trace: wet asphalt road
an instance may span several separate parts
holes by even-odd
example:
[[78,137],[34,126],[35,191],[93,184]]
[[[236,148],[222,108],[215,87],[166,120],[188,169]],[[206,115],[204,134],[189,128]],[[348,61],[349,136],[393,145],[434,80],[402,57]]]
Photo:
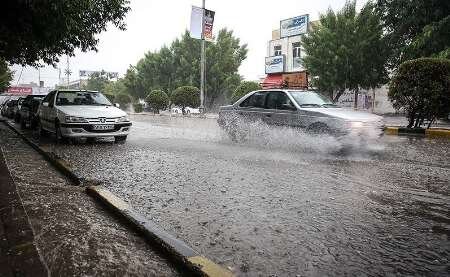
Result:
[[206,256],[227,267],[240,276],[356,276],[447,276],[450,270],[450,141],[392,136],[369,142],[369,145],[338,141],[327,137],[313,137],[288,130],[259,127],[246,143],[234,143],[224,135],[213,119],[174,118],[154,116],[133,116],[133,131],[124,145],[101,141],[96,143],[79,143],[72,145],[49,145],[55,152],[70,162],[84,176],[104,180],[109,189],[127,201],[138,210]]

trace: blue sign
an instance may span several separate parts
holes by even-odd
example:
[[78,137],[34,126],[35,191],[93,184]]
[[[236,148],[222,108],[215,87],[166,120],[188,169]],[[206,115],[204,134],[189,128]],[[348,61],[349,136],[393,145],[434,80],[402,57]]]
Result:
[[266,57],[265,62],[265,72],[266,74],[273,73],[279,73],[284,72],[285,57],[282,55],[283,56],[278,56]]
[[306,15],[298,16],[293,18],[287,19],[280,21],[280,38],[294,36],[306,33],[309,21],[309,16],[307,13]]

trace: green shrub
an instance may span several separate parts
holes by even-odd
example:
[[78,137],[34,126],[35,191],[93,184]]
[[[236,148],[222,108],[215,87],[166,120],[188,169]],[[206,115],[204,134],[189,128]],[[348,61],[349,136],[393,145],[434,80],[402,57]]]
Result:
[[240,83],[240,84],[233,93],[231,97],[231,102],[234,103],[249,92],[262,89],[262,88],[257,82],[249,81],[244,81]]
[[134,112],[139,113],[141,113],[143,110],[143,104],[139,103],[135,103],[133,104]]
[[404,109],[407,115],[409,123],[407,127],[419,127],[423,124],[425,120],[430,120],[428,128],[436,118],[445,117],[450,113],[450,59],[424,58],[420,58],[402,63],[390,83],[388,96],[396,109]]
[[195,108],[199,106],[200,104],[200,92],[198,88],[191,86],[181,86],[183,87],[179,87],[173,91],[171,95],[171,99],[172,103],[183,108],[187,107],[191,107]]
[[124,109],[129,106],[127,105],[130,104],[132,100],[130,96],[128,94],[120,93],[121,94],[117,94],[114,99],[115,103],[117,103]]
[[146,100],[149,106],[153,109],[154,113],[159,113],[159,111],[167,108],[169,104],[169,98],[167,94],[164,91],[160,90],[153,90],[147,95]]

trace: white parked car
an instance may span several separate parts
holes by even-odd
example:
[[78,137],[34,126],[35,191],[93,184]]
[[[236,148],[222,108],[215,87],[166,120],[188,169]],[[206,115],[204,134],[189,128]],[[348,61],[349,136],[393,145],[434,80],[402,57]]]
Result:
[[38,112],[38,123],[41,133],[50,132],[55,133],[57,140],[65,138],[84,138],[107,137],[114,137],[116,142],[125,141],[130,130],[132,124],[129,120],[126,113],[111,103],[102,93],[95,91],[77,90],[61,89],[52,91],[43,99]]

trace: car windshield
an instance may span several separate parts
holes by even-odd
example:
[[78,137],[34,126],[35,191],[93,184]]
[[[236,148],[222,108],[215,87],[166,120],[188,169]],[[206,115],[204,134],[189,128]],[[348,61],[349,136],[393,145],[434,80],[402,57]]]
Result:
[[71,91],[64,91],[58,93],[56,101],[56,105],[62,106],[75,105],[95,105],[108,106],[112,105],[110,101],[100,92],[93,92]]
[[324,96],[316,92],[312,91],[289,91],[290,94],[294,99],[300,107],[338,107],[337,105],[333,104],[331,100]]

